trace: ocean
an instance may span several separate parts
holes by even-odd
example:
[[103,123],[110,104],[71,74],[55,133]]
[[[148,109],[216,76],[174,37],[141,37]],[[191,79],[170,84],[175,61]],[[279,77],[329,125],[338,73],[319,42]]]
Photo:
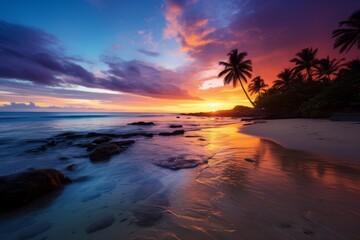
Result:
[[[9,175],[34,169],[55,168],[74,181],[60,190],[47,195],[17,210],[0,214],[0,239],[173,239],[305,239],[309,237],[316,239],[355,239],[360,233],[356,225],[359,219],[359,166],[338,164],[336,160],[300,151],[286,149],[272,142],[238,133],[243,124],[240,119],[196,117],[167,113],[0,113],[0,175]],[[98,137],[88,133],[113,134],[113,141],[124,140],[123,136],[136,141],[129,148],[105,161],[93,162],[89,160],[88,152],[84,146]],[[178,160],[200,163],[186,168],[170,168],[163,162],[170,163]],[[169,133],[183,128],[184,134],[164,136],[158,134]],[[139,121],[155,123],[153,125],[127,125]],[[67,139],[62,137],[67,135],[80,136]],[[70,171],[67,167],[73,164],[76,168]],[[169,125],[182,125],[175,129]]]

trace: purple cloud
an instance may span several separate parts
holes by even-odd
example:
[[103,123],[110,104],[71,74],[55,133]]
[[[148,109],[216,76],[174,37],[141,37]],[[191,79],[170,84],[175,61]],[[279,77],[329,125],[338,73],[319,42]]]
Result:
[[153,97],[169,99],[185,99],[200,100],[202,99],[190,95],[188,91],[178,85],[181,79],[176,72],[143,62],[139,61],[124,61],[115,57],[103,57],[104,62],[109,66],[109,70],[102,72],[109,77],[99,80],[98,84],[107,89]]
[[[110,69],[104,71],[105,77],[99,79],[92,73],[76,63],[86,61],[78,58],[65,55],[59,46],[57,39],[53,36],[41,30],[0,21],[0,78],[11,79],[26,80],[38,85],[51,86],[62,86],[72,84],[88,87],[93,87],[130,93],[157,98],[184,99],[201,99],[191,96],[186,90],[179,86],[179,82],[175,72],[153,65],[138,61],[127,62],[118,60],[113,62],[108,56],[105,61]],[[158,53],[139,49],[139,51],[150,56],[158,56]]]
[[138,49],[137,51],[141,53],[142,53],[147,56],[156,57],[160,56],[160,53],[154,51],[150,51],[142,49]]

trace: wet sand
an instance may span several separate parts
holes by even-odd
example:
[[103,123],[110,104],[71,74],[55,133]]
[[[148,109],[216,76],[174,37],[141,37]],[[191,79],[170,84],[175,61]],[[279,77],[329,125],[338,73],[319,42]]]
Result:
[[[359,235],[360,209],[359,203],[360,195],[360,164],[333,161],[330,157],[316,155],[302,151],[287,149],[271,141],[239,133],[242,123],[185,132],[185,136],[159,137],[138,139],[136,144],[125,152],[115,156],[108,162],[97,164],[90,164],[87,159],[74,158],[80,169],[68,175],[75,179],[86,175],[84,180],[70,184],[45,204],[38,201],[14,213],[0,217],[0,239],[16,239],[37,234],[33,239],[160,239],[164,240],[209,239],[267,239],[357,239]],[[159,159],[185,155],[190,158],[203,155],[210,156],[208,163],[192,169],[183,169],[175,171],[159,167],[155,164]],[[253,161],[245,161],[248,157]]]
[[352,122],[338,122],[327,120],[299,119],[282,119],[278,120],[267,120],[266,123],[256,124],[245,126],[240,129],[240,132],[265,139],[273,141],[287,148],[291,149],[302,150],[314,153],[333,157],[339,160],[352,161],[360,163],[360,124]]

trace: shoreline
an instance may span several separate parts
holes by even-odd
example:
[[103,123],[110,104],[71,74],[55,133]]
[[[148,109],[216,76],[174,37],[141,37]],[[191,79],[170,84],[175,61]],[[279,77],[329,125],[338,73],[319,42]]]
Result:
[[278,119],[276,120],[267,120],[263,123],[256,123],[252,125],[245,125],[240,128],[239,132],[245,134],[254,136],[272,141],[286,148],[290,149],[299,150],[322,155],[354,163],[360,163],[360,124],[352,122],[336,122],[325,119]]

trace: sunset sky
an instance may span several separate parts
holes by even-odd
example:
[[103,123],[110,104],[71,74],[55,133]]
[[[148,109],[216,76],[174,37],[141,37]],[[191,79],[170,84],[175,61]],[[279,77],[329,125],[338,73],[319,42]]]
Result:
[[351,59],[357,56],[356,50],[341,55],[332,49],[331,32],[338,27],[338,22],[346,19],[356,10],[360,8],[359,1],[351,0],[235,0],[171,0],[167,1],[159,0],[128,1],[110,0],[64,0],[60,1],[38,0],[0,0],[0,111],[127,111],[182,112],[213,111],[219,109],[229,109],[236,105],[250,105],[240,88],[234,89],[230,86],[223,86],[223,81],[216,76],[221,69],[218,65],[218,60],[226,60],[226,53],[235,48],[248,52],[248,57],[253,60],[253,77],[260,75],[269,84],[276,79],[276,75],[284,68],[294,66],[288,61],[300,50],[307,47],[319,48],[319,57],[331,57]]

